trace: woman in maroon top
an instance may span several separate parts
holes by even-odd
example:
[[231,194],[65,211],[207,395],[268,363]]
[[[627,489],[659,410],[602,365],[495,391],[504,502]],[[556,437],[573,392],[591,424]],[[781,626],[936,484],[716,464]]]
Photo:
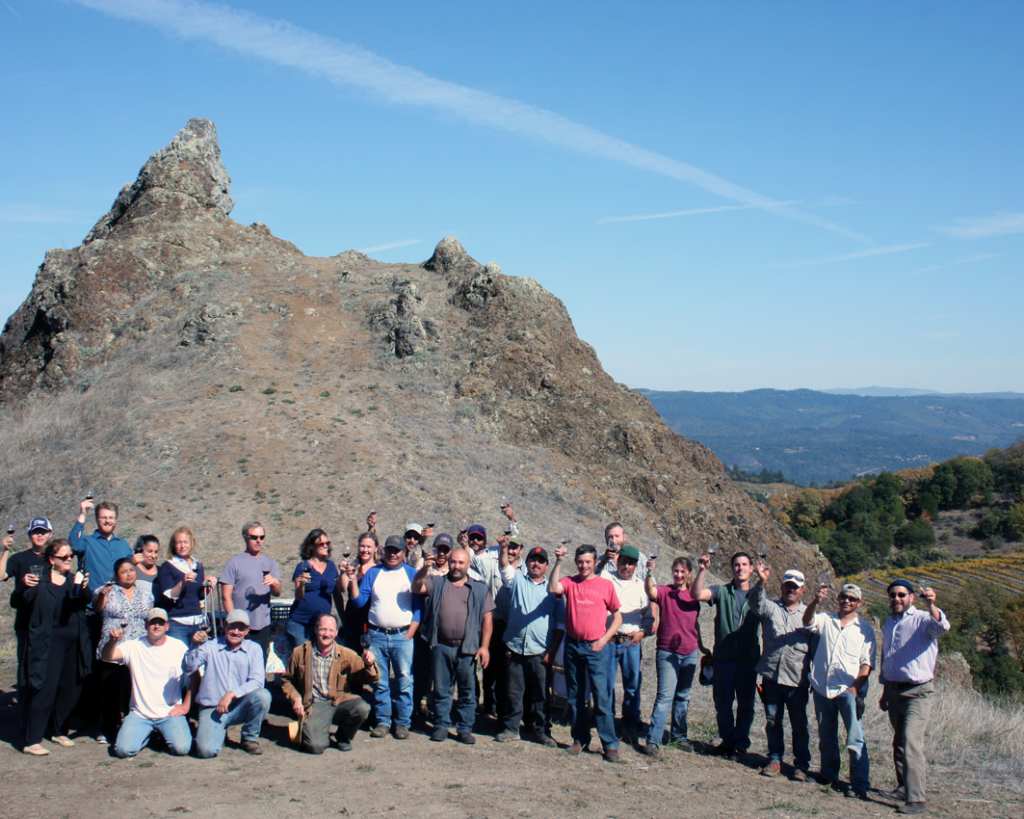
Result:
[[692,577],[692,564],[688,558],[678,556],[672,563],[673,585],[655,586],[653,577],[655,561],[649,560],[645,589],[650,600],[658,604],[660,611],[660,622],[657,633],[657,652],[656,663],[658,682],[657,695],[645,748],[647,755],[658,756],[670,708],[672,714],[669,741],[688,751],[692,750],[687,737],[687,716],[690,691],[698,663],[698,651],[709,653],[702,643],[698,623],[699,603],[690,597],[689,588]]

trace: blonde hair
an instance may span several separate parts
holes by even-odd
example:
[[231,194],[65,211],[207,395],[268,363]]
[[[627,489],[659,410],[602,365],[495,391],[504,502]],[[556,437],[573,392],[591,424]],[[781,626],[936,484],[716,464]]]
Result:
[[180,526],[171,535],[169,539],[168,552],[168,557],[172,557],[178,556],[174,546],[174,542],[178,535],[187,535],[190,543],[190,548],[188,553],[182,557],[191,557],[195,550],[197,544],[195,536],[191,529],[186,526]]

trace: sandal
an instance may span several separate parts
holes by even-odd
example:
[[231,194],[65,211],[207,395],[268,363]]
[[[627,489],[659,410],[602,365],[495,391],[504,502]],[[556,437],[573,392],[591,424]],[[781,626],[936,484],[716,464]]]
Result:
[[59,736],[51,737],[51,741],[63,747],[71,747],[75,746],[75,742],[68,737],[63,735]]
[[39,756],[50,755],[49,751],[37,743],[36,745],[26,746],[22,749],[24,754]]

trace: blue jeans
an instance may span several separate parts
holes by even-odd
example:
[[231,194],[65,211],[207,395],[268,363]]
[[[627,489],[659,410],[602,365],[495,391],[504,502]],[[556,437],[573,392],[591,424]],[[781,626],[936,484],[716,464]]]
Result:
[[[571,734],[573,739],[585,747],[590,743],[590,723],[587,705],[587,693],[586,682],[589,676],[590,689],[594,699],[594,719],[604,750],[618,749],[619,743],[615,733],[607,680],[609,663],[603,652],[591,649],[592,642],[576,640],[567,636],[565,640],[564,659],[568,703],[570,708]],[[606,645],[604,652],[610,650]]]
[[[869,761],[861,722],[856,715],[856,699],[847,690],[830,700],[814,690],[814,702],[819,733],[819,747],[822,777],[838,779],[840,764],[840,754],[838,740],[838,721],[841,716],[846,728],[850,767],[850,784],[857,789],[866,790],[870,787],[869,774]],[[866,688],[862,693],[867,695]]]
[[133,709],[124,720],[119,731],[114,750],[116,756],[123,758],[135,756],[146,745],[153,730],[158,730],[164,738],[171,754],[178,755],[187,755],[191,747],[192,738],[188,721],[185,715],[154,720],[143,716]]
[[302,624],[290,618],[286,622],[286,637],[291,651],[306,642],[313,639],[313,632],[315,620],[311,620],[308,624]]
[[699,651],[685,655],[662,649],[658,649],[656,658],[657,676],[658,685],[656,698],[647,740],[647,744],[662,745],[665,725],[671,707],[672,721],[669,742],[687,742],[687,718],[690,693],[698,662]]
[[242,724],[241,742],[258,740],[262,724],[268,714],[271,703],[271,694],[267,689],[261,688],[250,692],[241,698],[236,698],[227,713],[219,714],[215,706],[200,706],[196,739],[197,755],[201,758],[211,758],[217,756],[223,748],[227,728],[232,725]]
[[781,685],[767,677],[762,677],[762,684],[765,704],[766,728],[769,760],[781,765],[785,751],[784,724],[785,714],[788,710],[791,727],[794,762],[795,768],[807,771],[810,766],[810,759],[807,708],[809,697],[809,688]]
[[623,727],[627,730],[635,729],[640,720],[640,693],[642,681],[641,669],[642,653],[642,644],[620,643],[609,642],[602,653],[608,654],[608,681],[609,701],[612,715],[614,718],[615,696],[615,685],[618,669],[621,665],[623,693],[621,713]]
[[[413,689],[412,667],[414,647],[413,640],[405,638],[405,631],[390,635],[370,627],[369,632],[371,643],[370,649],[374,654],[381,673],[381,679],[374,688],[374,707],[378,724],[390,726],[392,722],[392,693],[394,697],[397,712],[394,721],[397,725],[410,727],[413,705],[412,693]],[[389,678],[389,667],[394,676],[393,683]]]
[[168,623],[167,636],[180,640],[190,649],[194,648],[195,644],[192,640],[192,636],[202,628],[202,624],[194,625],[187,625],[171,620]]
[[[756,692],[757,675],[754,668],[739,665],[735,662],[715,660],[713,666],[713,674],[712,683],[718,730],[723,746],[744,753],[750,746],[750,731],[754,716],[754,700]],[[735,717],[733,710],[734,701],[736,706]]]
[[476,706],[476,690],[475,659],[474,655],[462,654],[460,646],[449,646],[440,643],[431,650],[430,655],[433,685],[431,708],[434,728],[448,728],[451,724],[451,717],[453,686],[458,685],[458,695],[455,726],[457,733],[471,733],[474,727]]

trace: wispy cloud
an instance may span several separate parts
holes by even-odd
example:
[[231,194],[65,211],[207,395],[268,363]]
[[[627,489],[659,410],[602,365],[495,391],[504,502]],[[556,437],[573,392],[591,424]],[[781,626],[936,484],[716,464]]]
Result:
[[359,252],[370,254],[368,253],[376,252],[403,247],[420,243],[424,240],[412,239],[407,239],[371,247],[363,248],[359,249]]
[[21,20],[24,21],[24,18],[21,17],[6,1],[7,0],[2,0],[3,3],[11,12],[13,14]]
[[870,249],[842,255],[817,259],[770,265],[769,268],[780,269],[787,269],[831,264],[855,259],[899,253],[928,246],[932,243],[916,243],[887,247]]
[[988,259],[998,258],[1000,254],[978,254],[976,255],[968,256],[957,259],[953,262],[956,264],[966,264]]
[[947,225],[932,226],[931,228],[944,234],[955,238],[970,239],[1024,233],[1024,212],[1008,212],[1002,211],[990,216],[958,218],[954,219]]
[[476,124],[491,126],[536,141],[671,177],[747,206],[765,208],[777,215],[803,222],[870,244],[872,240],[845,227],[787,206],[778,206],[773,200],[687,163],[653,152],[536,106],[441,80],[409,67],[398,65],[360,47],[328,38],[285,22],[222,6],[189,0],[70,0],[121,19],[147,23],[175,36],[212,42],[237,52],[294,68],[337,84],[354,86],[390,103],[434,108]]
[[8,206],[0,211],[0,223],[13,224],[48,224],[73,223],[85,221],[82,217],[67,211],[42,208],[34,205],[19,205],[15,206]]
[[607,217],[597,220],[598,224],[617,222],[625,222],[688,216],[702,214],[741,210],[777,208],[799,203],[795,201],[774,202],[771,206],[763,205],[729,205],[654,214],[612,217]]

